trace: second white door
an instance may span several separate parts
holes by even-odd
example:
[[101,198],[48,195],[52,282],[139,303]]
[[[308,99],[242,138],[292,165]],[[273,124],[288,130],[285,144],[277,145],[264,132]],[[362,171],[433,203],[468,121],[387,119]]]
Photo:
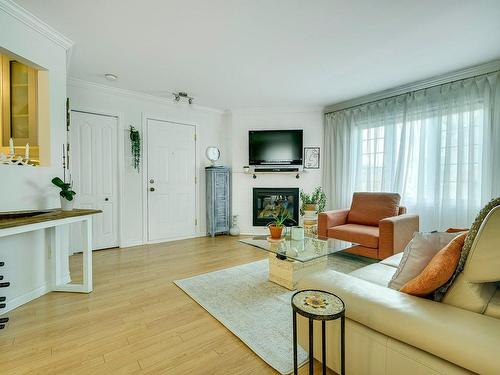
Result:
[[148,156],[147,178],[148,216],[148,241],[152,242],[193,236],[196,231],[196,154],[195,127],[171,122],[147,119]]
[[[118,182],[117,135],[118,121],[116,117],[95,114],[75,111],[71,111],[71,153],[73,157],[70,161],[70,168],[73,174],[74,188],[77,194],[75,198],[75,207],[80,208],[101,209],[104,213],[93,216],[93,249],[109,248],[118,246]],[[72,244],[80,241],[78,231],[72,230]]]

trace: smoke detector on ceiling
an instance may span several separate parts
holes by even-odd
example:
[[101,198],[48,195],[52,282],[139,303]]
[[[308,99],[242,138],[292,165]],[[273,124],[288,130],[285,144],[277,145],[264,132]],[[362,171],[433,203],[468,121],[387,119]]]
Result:
[[114,74],[108,73],[107,72],[104,76],[108,81],[112,82],[117,80],[118,78],[118,76]]

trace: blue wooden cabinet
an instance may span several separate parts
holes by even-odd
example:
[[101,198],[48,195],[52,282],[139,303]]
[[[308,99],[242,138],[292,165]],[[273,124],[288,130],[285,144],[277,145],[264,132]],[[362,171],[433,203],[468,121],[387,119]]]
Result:
[[231,190],[231,170],[227,167],[206,167],[206,210],[207,234],[213,237],[217,234],[229,233],[231,218],[231,202],[230,198]]

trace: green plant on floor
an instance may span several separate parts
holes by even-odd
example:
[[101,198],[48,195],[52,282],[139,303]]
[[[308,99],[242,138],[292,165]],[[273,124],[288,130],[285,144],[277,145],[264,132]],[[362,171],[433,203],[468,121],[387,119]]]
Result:
[[300,199],[302,203],[300,210],[300,213],[303,217],[304,213],[304,205],[313,204],[318,206],[318,210],[317,213],[323,212],[325,208],[326,204],[326,196],[324,192],[320,186],[319,186],[314,189],[313,194],[307,194],[301,189],[300,195]]
[[141,140],[139,131],[132,126],[130,126],[131,151],[133,159],[133,167],[139,172],[140,167],[141,147]]
[[59,193],[61,197],[62,197],[71,202],[76,194],[76,192],[72,190],[72,187],[70,183],[67,183],[58,177],[56,177],[51,180],[53,184],[61,189],[60,193]]

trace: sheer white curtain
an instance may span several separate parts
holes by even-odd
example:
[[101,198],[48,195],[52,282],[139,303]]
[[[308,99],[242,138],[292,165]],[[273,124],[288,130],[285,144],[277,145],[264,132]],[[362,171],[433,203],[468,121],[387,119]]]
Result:
[[325,163],[324,186],[332,208],[349,206],[353,191],[389,191],[401,193],[403,203],[410,211],[420,215],[422,230],[441,229],[452,226],[469,226],[482,205],[493,197],[500,196],[500,72],[490,74],[438,86],[414,92],[325,115]]

